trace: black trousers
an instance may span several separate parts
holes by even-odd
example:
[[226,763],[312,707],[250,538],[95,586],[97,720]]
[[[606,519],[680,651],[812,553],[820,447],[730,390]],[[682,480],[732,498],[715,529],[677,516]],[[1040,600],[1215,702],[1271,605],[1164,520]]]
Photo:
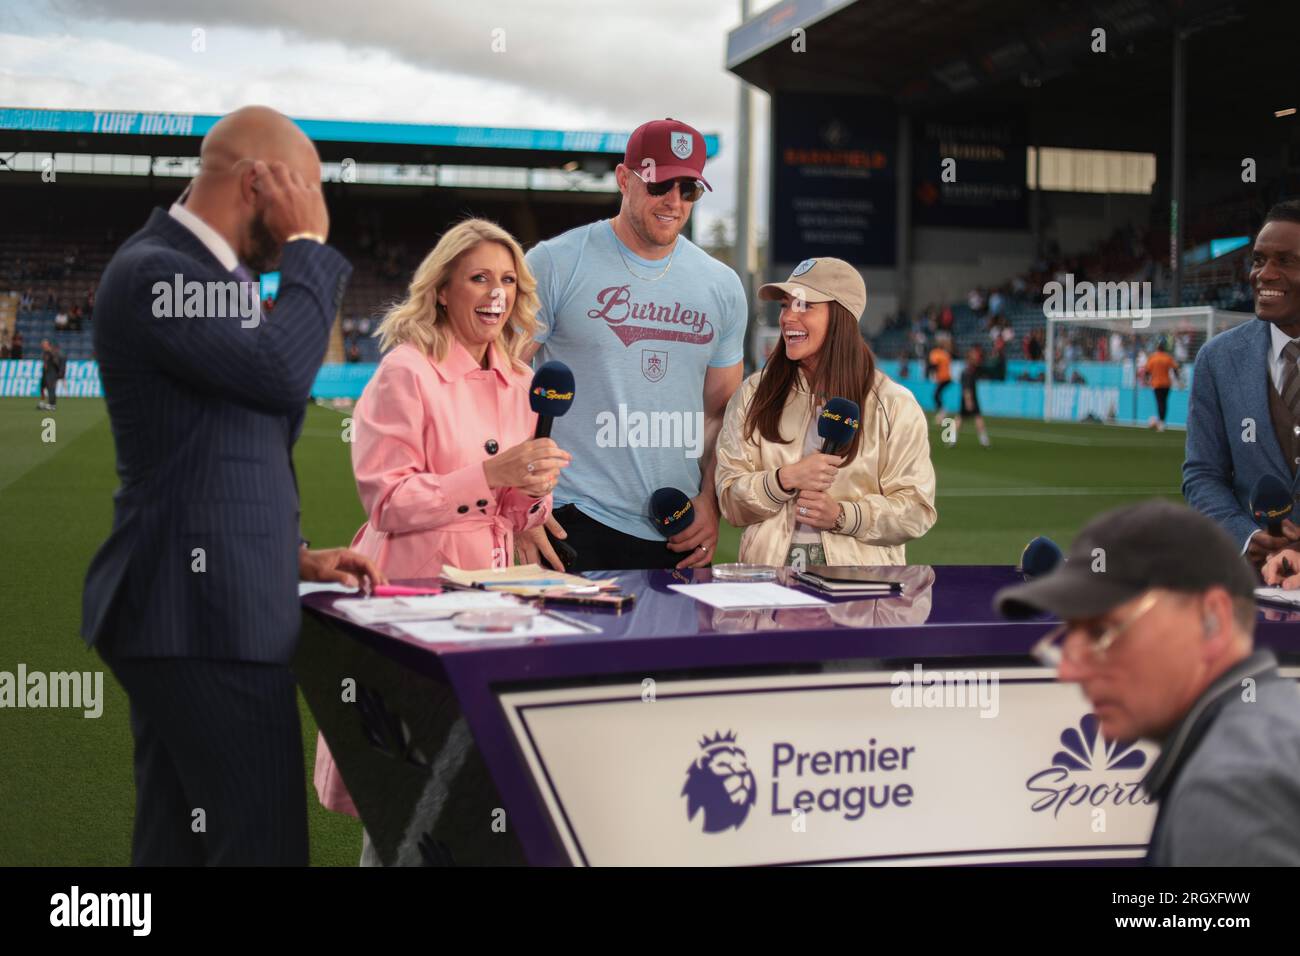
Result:
[[951,383],[951,380],[945,382],[937,383],[934,394],[934,402],[938,411],[945,411],[943,397],[944,392]]
[[132,849],[133,866],[282,865],[306,866],[309,862],[304,762],[295,680],[287,665],[190,659],[119,658],[100,653],[130,698],[136,801]]
[[57,404],[57,383],[58,379],[45,376],[42,380],[41,390],[42,396],[49,405],[53,406]]
[[1169,393],[1170,387],[1156,387],[1154,390],[1157,407],[1158,419],[1163,423],[1166,419]]
[[689,552],[675,552],[668,549],[666,540],[652,541],[639,538],[606,526],[580,511],[573,505],[567,505],[554,511],[554,517],[569,536],[564,541],[577,551],[577,560],[565,569],[572,572],[631,569],[670,569],[689,556]]

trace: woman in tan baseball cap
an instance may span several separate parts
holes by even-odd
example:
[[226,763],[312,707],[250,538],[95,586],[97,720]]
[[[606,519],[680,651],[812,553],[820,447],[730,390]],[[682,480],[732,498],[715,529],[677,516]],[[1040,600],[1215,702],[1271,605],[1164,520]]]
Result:
[[[722,515],[743,530],[739,556],[740,562],[801,567],[820,565],[905,565],[905,543],[924,534],[935,523],[935,473],[931,465],[926,417],[912,394],[879,371],[858,326],[867,299],[860,272],[844,260],[824,257],[801,261],[787,282],[762,285],[759,298],[781,302],[781,336],[764,369],[750,376],[729,402],[718,442],[716,480]],[[851,438],[827,454],[817,424],[830,399],[846,399],[858,405],[858,428],[840,430]]]

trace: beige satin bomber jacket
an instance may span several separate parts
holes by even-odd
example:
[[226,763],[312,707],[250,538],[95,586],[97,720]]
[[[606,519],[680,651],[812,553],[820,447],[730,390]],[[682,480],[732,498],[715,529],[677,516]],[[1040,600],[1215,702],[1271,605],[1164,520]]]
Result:
[[[827,562],[832,565],[905,565],[905,543],[926,533],[938,518],[934,505],[936,478],[930,456],[927,418],[912,394],[876,369],[874,383],[862,412],[862,439],[857,457],[841,469],[828,493],[844,505],[846,518],[842,533],[820,532]],[[748,442],[744,437],[744,419],[762,372],[747,378],[728,404],[717,446],[716,484],[721,513],[731,524],[744,528],[739,551],[740,562],[780,566],[786,563],[796,521],[795,494],[785,494],[776,481],[776,470],[804,457],[804,440],[816,404],[801,373],[779,420],[781,436],[793,439],[787,444],[768,443],[757,431]]]

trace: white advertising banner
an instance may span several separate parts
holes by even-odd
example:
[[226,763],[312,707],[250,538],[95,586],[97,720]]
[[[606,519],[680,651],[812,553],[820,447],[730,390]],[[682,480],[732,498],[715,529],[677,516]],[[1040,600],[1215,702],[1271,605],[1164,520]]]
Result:
[[1151,745],[1114,743],[1102,737],[1078,686],[1059,684],[1047,669],[920,670],[908,672],[859,672],[636,684],[504,693],[499,698],[572,863],[595,865],[747,865],[808,863],[941,864],[1109,860],[1144,857],[1156,810],[1138,785],[1157,753]]
[[[39,359],[0,360],[0,397],[39,397],[44,363]],[[103,397],[97,362],[91,360],[67,361],[64,378],[59,381],[56,391],[58,397]]]

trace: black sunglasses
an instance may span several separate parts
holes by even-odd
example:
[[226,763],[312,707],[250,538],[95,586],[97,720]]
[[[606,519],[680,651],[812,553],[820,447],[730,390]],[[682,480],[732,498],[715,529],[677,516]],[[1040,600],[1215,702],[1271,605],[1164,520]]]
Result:
[[[686,202],[694,202],[703,196],[705,188],[702,182],[696,179],[679,178],[656,182],[649,182],[644,180],[648,194],[654,197],[660,197],[665,195],[673,188],[674,184],[678,186],[681,198]],[[638,178],[642,178],[638,172]]]

